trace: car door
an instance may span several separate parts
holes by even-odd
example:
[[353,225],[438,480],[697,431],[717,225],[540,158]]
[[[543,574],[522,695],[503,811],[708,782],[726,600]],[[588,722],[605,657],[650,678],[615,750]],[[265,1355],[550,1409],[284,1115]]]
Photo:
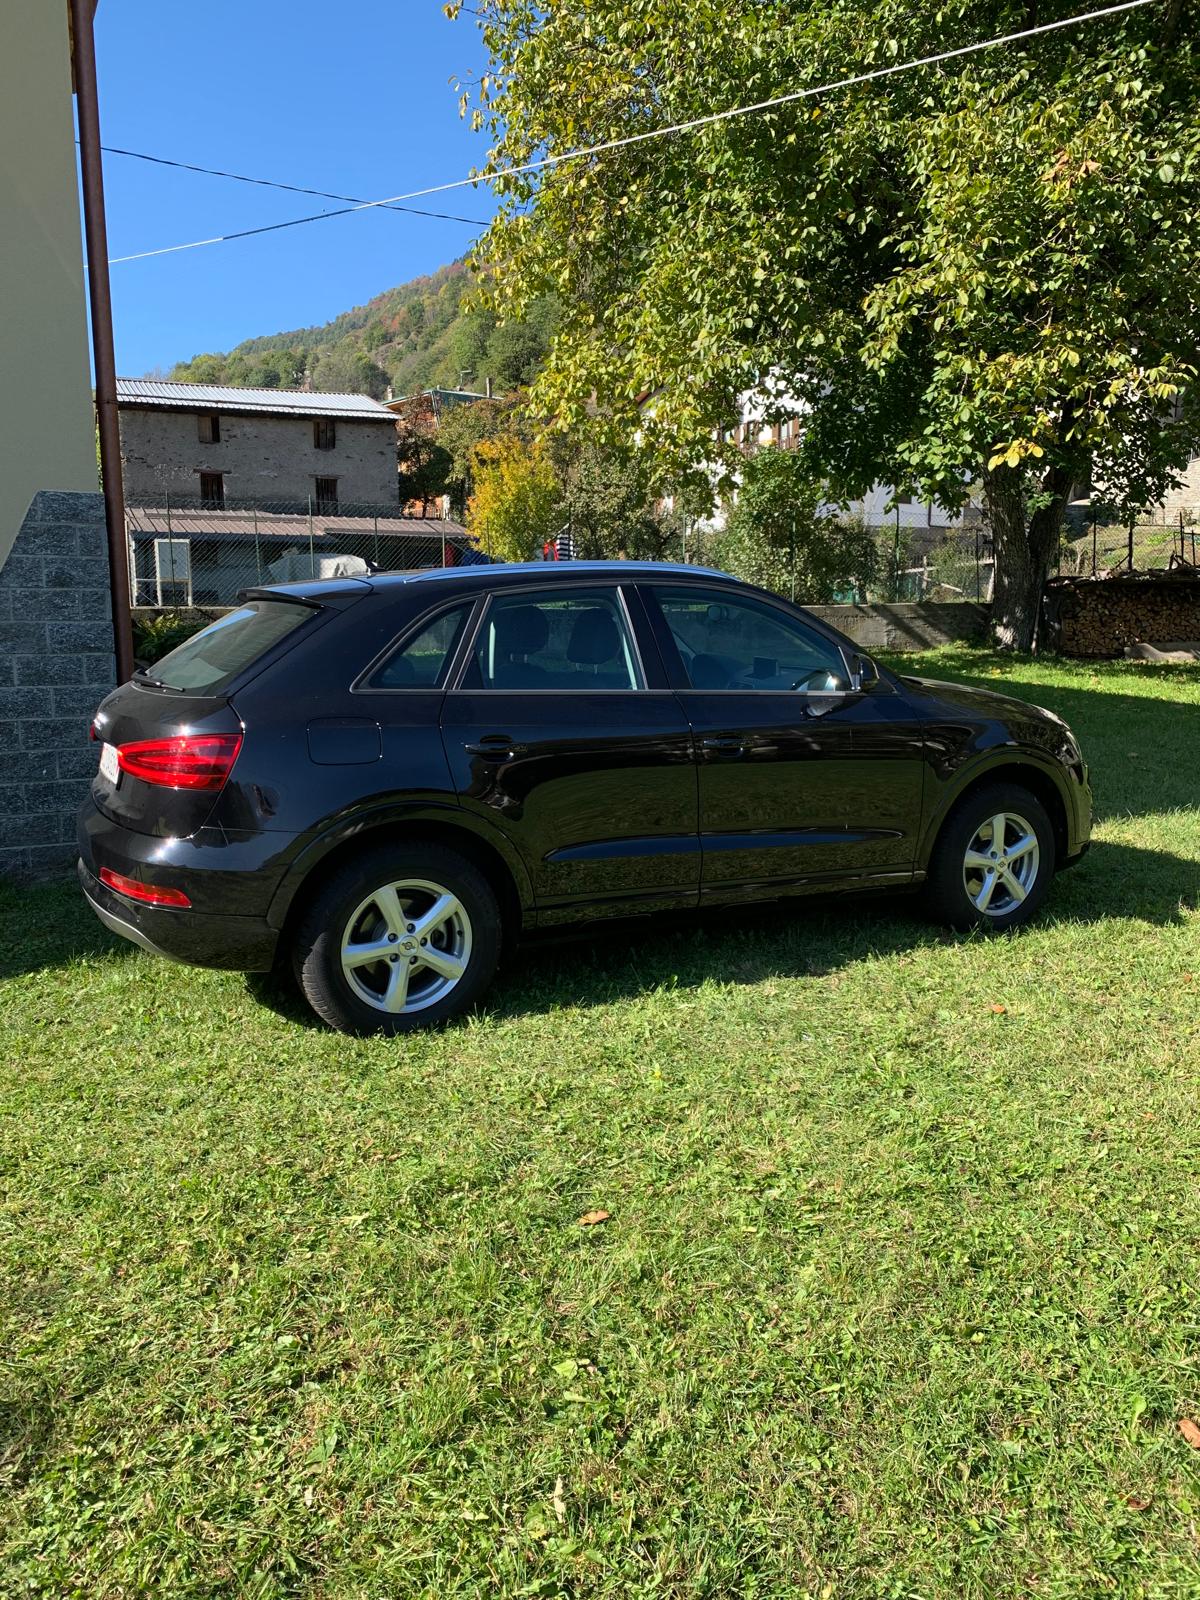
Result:
[[442,739],[460,803],[503,830],[519,850],[531,875],[540,923],[567,920],[586,906],[590,914],[617,914],[696,902],[698,894],[697,780],[690,729],[641,622],[641,639],[620,585],[580,579],[493,590],[442,710]]
[[736,588],[692,582],[648,587],[647,605],[663,657],[697,743],[703,898],[755,898],[855,882],[903,880],[912,874],[921,818],[923,770],[920,724],[895,686],[883,678],[860,684],[840,646],[790,608]]

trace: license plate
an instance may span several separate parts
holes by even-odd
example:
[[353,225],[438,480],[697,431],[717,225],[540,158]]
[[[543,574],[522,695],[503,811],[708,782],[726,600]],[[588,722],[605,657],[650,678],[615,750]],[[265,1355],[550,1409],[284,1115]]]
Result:
[[118,782],[119,774],[118,753],[116,747],[106,742],[102,745],[99,762],[99,772],[108,781],[115,786]]

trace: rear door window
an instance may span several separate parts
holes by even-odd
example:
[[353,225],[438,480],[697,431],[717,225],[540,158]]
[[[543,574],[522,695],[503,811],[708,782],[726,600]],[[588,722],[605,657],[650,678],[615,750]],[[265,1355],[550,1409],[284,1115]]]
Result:
[[644,687],[634,643],[616,590],[589,587],[494,595],[477,637],[463,684],[465,689],[506,690],[630,691]]
[[209,625],[150,667],[145,675],[158,684],[190,693],[219,694],[253,663],[317,614],[313,607],[286,600],[253,600]]

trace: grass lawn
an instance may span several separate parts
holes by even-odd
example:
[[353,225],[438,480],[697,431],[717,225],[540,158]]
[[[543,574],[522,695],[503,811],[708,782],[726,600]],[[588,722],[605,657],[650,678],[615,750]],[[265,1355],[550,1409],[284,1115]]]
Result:
[[1004,662],[978,651],[920,657],[915,670],[997,686],[1055,707],[1076,727],[1092,766],[1100,821],[1091,856],[1059,881],[1044,920],[1023,934],[992,941],[943,935],[899,905],[792,905],[526,950],[478,1018],[437,1036],[350,1042],[258,1002],[242,978],[167,965],[108,938],[69,886],[0,891],[0,1594],[108,1597],[722,1597],[926,1600],[1200,1596],[1200,1454],[1178,1430],[1200,1399],[1200,670]]

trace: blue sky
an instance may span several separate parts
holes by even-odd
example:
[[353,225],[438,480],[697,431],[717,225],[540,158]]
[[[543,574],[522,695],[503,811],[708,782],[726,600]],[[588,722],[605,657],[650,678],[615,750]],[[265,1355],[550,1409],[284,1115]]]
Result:
[[[470,16],[447,22],[440,0],[207,0],[199,7],[168,0],[100,0],[96,28],[103,142],[172,159],[372,199],[464,175],[483,160],[487,142],[460,119],[453,79],[472,79],[483,67],[480,39]],[[111,269],[118,372],[135,376],[207,350],[225,350],[245,337],[318,324],[392,286],[432,270],[464,253],[479,228],[373,210],[194,251],[117,265]],[[110,256],[117,256],[336,208],[334,203],[155,166],[108,154],[105,171]],[[415,204],[482,220],[492,215],[491,197],[482,187]]]

